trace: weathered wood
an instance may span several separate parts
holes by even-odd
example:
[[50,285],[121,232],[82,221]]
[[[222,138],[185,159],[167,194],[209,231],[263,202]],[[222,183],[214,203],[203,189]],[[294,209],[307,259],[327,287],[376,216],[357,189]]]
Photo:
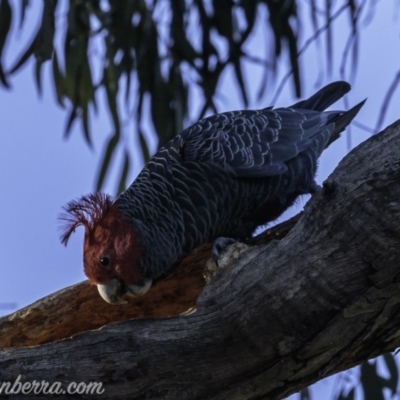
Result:
[[100,328],[105,325],[115,322],[128,320],[134,318],[145,318],[166,317],[174,315],[179,315],[195,305],[196,299],[204,287],[205,283],[203,276],[204,264],[211,251],[210,244],[195,250],[168,278],[159,282],[156,287],[141,297],[136,298],[124,296],[128,304],[117,306],[106,303],[99,295],[95,286],[90,285],[87,281],[65,288],[5,317],[0,318],[0,348],[30,346],[51,342],[69,337],[81,332]]
[[67,384],[72,381],[102,381],[106,390],[101,399],[230,399],[279,399],[325,377],[395,348],[400,345],[400,212],[400,121],[381,133],[371,138],[346,156],[328,180],[327,188],[312,197],[299,221],[284,239],[251,248],[229,267],[219,271],[202,292],[197,301],[197,312],[191,315],[156,319],[137,319],[108,325],[98,330],[81,333],[69,339],[30,348],[13,348],[0,351],[1,381],[13,381],[20,373],[24,381],[36,380],[59,381]]
[[[106,303],[99,295],[96,288],[86,281],[70,286],[43,298],[30,305],[11,314],[0,318],[0,348],[32,346],[57,341],[90,330],[98,329],[108,324],[136,318],[158,318],[179,315],[195,307],[196,301],[206,282],[204,277],[206,264],[211,255],[211,245],[207,244],[195,250],[181,263],[171,275],[161,281],[144,296],[135,298],[124,296],[128,304],[117,306]],[[252,245],[268,242],[283,238],[299,219],[299,215],[265,231],[253,239]]]

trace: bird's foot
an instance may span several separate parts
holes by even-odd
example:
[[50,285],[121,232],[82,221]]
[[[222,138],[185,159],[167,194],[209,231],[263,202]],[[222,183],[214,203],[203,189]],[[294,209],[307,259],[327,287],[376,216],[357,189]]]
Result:
[[310,194],[312,195],[320,191],[322,188],[321,186],[317,184],[315,180],[314,179],[310,186],[304,186],[299,188],[298,193],[301,195],[305,195]]
[[219,237],[214,241],[212,249],[212,257],[217,267],[218,267],[218,262],[220,257],[222,253],[226,252],[228,246],[234,243],[239,242],[237,240],[232,238],[226,237]]
[[223,269],[228,265],[234,260],[239,258],[241,253],[249,248],[247,244],[237,241],[236,239],[224,237],[220,237],[215,240],[213,245],[212,252],[212,258],[207,261],[203,275],[207,283],[212,279],[217,272]]
[[309,189],[309,193],[312,194],[314,194],[320,191],[322,188],[319,184],[318,185],[314,179],[312,183],[312,184]]
[[333,193],[337,188],[337,183],[333,180],[329,178],[327,180],[323,182],[323,184],[324,192],[329,195],[333,194]]

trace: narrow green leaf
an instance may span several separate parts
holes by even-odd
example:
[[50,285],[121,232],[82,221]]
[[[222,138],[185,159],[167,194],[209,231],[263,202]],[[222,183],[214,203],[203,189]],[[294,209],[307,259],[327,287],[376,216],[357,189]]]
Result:
[[20,16],[19,29],[21,29],[25,20],[26,12],[26,10],[30,3],[30,0],[21,0],[21,12]]
[[39,62],[43,62],[51,59],[54,48],[53,43],[55,31],[55,11],[57,4],[57,0],[45,0],[44,3],[41,25],[38,32],[35,42],[35,48],[34,53],[36,58]]
[[0,5],[0,58],[2,55],[2,51],[3,53],[4,48],[11,25],[12,17],[12,10],[8,0],[1,0]]
[[257,1],[244,1],[241,3],[241,7],[243,8],[246,19],[248,26],[246,29],[252,31],[256,20],[258,3]]
[[288,28],[286,32],[286,36],[288,40],[289,51],[289,55],[292,69],[294,83],[296,95],[298,98],[301,97],[301,87],[300,70],[298,52],[297,43],[297,39],[293,31],[288,24]]
[[95,90],[92,77],[88,56],[86,52],[84,57],[82,65],[80,69],[81,82],[80,87],[80,99],[82,106],[88,106],[91,102],[93,105],[95,110],[97,110],[97,106],[95,98]]
[[70,134],[72,126],[73,123],[77,116],[77,108],[74,106],[71,111],[67,121],[66,127],[64,133],[64,138],[68,138]]
[[104,154],[96,184],[96,191],[100,191],[102,189],[109,166],[116,149],[116,147],[119,141],[119,135],[114,134],[109,140],[105,148]]
[[193,67],[195,67],[195,61],[199,56],[198,54],[190,42],[186,37],[184,31],[176,32],[176,28],[171,27],[171,32],[174,36],[173,35],[174,42],[171,50],[177,59],[183,60],[189,63]]
[[44,2],[44,6],[42,20],[42,24],[30,45],[27,49],[11,69],[10,74],[15,73],[20,67],[24,65],[33,53],[37,58],[36,70],[36,82],[38,89],[40,95],[41,91],[41,81],[40,77],[41,63],[51,58],[53,49],[54,25],[54,13],[57,2],[57,0],[49,0]]
[[64,109],[65,105],[63,101],[65,94],[65,79],[61,71],[60,70],[58,60],[57,53],[55,50],[53,54],[52,64],[53,78],[56,95],[57,101],[59,105]]
[[173,99],[169,90],[169,85],[160,78],[158,84],[154,88],[151,94],[151,114],[155,130],[159,138],[159,147],[161,147],[175,136],[174,128],[174,114],[170,107]]
[[[219,55],[211,39],[211,31],[213,27],[213,22],[208,16],[206,11],[202,0],[195,0],[194,3],[197,6],[200,18],[200,24],[202,28],[202,45],[201,43],[202,53],[199,55],[202,59],[202,65],[198,72],[199,72],[202,77],[204,83],[207,82],[206,76],[212,72],[209,68],[209,61],[211,57],[215,55],[219,61]],[[205,94],[208,102],[208,94]]]
[[88,54],[87,54],[90,29],[89,17],[84,2],[72,1],[68,12],[67,19],[68,25],[64,45],[65,73],[65,91],[66,95],[71,101],[75,107],[85,107],[89,101],[87,96],[82,98],[82,94],[85,94],[86,88],[82,90],[82,86],[87,85],[86,79],[91,79],[90,71],[87,75],[85,70],[88,64]]
[[144,163],[146,163],[148,162],[150,158],[150,154],[147,143],[145,137],[144,133],[140,130],[139,131],[139,136],[140,144],[144,161]]
[[126,77],[125,96],[125,102],[128,103],[131,97],[130,95],[131,89],[131,74],[132,72],[135,68],[132,63],[131,67],[125,66],[126,73]]
[[[283,14],[281,10],[282,6],[282,2],[266,2],[269,11],[269,15],[274,16],[273,18],[268,18],[268,22],[272,29],[275,49],[274,53],[276,57],[280,55],[282,49],[281,42],[283,38],[282,28],[285,21],[285,16],[287,18],[285,14]],[[276,60],[274,60],[275,65]]]
[[173,100],[173,106],[171,110],[174,114],[173,119],[173,124],[174,136],[180,134],[183,130],[183,122],[187,115],[188,91],[187,85],[185,83],[182,76],[181,70],[171,65],[169,73],[169,78],[168,83],[171,89]]
[[170,6],[172,11],[171,26],[170,24],[171,37],[173,41],[173,45],[171,47],[171,51],[177,59],[186,61],[193,67],[195,68],[194,60],[199,57],[196,51],[188,39],[186,34],[185,27],[184,19],[186,10],[184,1],[170,0]]
[[37,88],[39,96],[43,95],[42,94],[42,89],[41,72],[42,62],[38,59],[37,58],[35,65],[35,81]]
[[0,64],[0,81],[3,85],[4,87],[9,88],[10,88],[10,84],[7,82],[6,75],[4,72],[1,62]]
[[105,86],[107,98],[108,105],[111,115],[115,130],[115,134],[119,137],[120,133],[120,122],[119,118],[117,102],[118,86],[118,76],[117,78],[114,64],[110,64],[104,69],[103,76],[103,85]]
[[88,105],[86,105],[86,106],[82,108],[82,117],[81,115],[82,122],[82,126],[85,140],[89,148],[93,148],[92,139],[91,141],[89,126],[89,120],[88,109]]
[[229,41],[233,40],[234,35],[233,28],[232,7],[233,3],[229,0],[213,0],[212,4],[213,4],[214,13],[213,18],[214,16],[214,23],[216,27],[219,34],[224,37]]
[[385,400],[383,392],[384,386],[381,377],[377,374],[376,362],[374,361],[373,363],[367,362],[362,365],[360,369],[360,381],[361,385],[364,395],[364,400]]
[[349,392],[346,399],[344,400],[354,400],[355,396],[355,388],[353,387]]
[[79,62],[76,66],[75,73],[75,77],[70,87],[71,91],[71,98],[70,98],[74,105],[78,107],[84,107],[87,102],[87,99],[84,94],[84,90],[82,86],[84,85],[82,69],[81,60],[79,60]]
[[[89,107],[91,102],[96,107],[93,82],[88,55],[88,47],[90,31],[90,26],[89,9],[86,2],[72,0],[67,15],[67,32],[65,36],[64,48],[65,70],[64,77],[60,72],[57,57],[53,58],[53,72],[55,80],[59,102],[62,102],[62,97],[66,97],[70,99],[75,110],[80,112],[75,114],[71,114],[71,120],[78,116],[81,118],[82,130],[85,140],[89,147],[92,147],[89,125],[90,114],[89,113]],[[53,14],[49,9],[47,26],[51,29],[51,18]],[[70,123],[66,130],[69,131]],[[56,1],[53,0],[53,8]]]
[[121,173],[117,191],[117,194],[119,194],[125,190],[127,186],[127,179],[130,167],[130,160],[129,155],[127,151],[125,151],[124,154],[124,159]]
[[0,59],[0,81],[5,87],[9,88],[10,86],[6,79],[6,75],[3,68],[2,61],[2,56],[4,48],[8,35],[11,26],[12,14],[12,10],[8,0],[0,0]]
[[300,400],[311,400],[311,395],[308,387],[300,391]]
[[8,74],[12,74],[16,72],[19,68],[23,66],[29,58],[33,55],[35,47],[35,43],[37,35],[36,35],[34,39],[31,43],[27,49],[15,64],[11,69]]
[[135,45],[135,49],[137,56],[137,69],[138,81],[140,86],[139,91],[142,93],[153,91],[159,77],[160,65],[160,57],[158,49],[158,35],[157,28],[152,18],[146,17],[142,24],[138,26],[136,33],[137,39]]
[[389,353],[387,353],[383,355],[382,359],[385,363],[388,369],[390,376],[386,381],[386,387],[387,387],[391,390],[392,394],[393,397],[396,392],[399,381],[399,373],[396,362],[395,363],[394,357]]
[[342,391],[339,395],[339,397],[335,400],[354,400],[355,394],[355,388],[353,387],[345,396],[344,391]]

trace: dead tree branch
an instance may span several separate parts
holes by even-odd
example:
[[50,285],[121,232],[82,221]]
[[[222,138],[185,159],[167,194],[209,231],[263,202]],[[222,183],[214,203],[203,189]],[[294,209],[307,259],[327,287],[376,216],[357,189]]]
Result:
[[[400,121],[369,139],[346,156],[325,184],[324,189],[312,198],[299,221],[282,240],[256,246],[241,254],[240,258],[218,273],[197,298],[197,312],[189,316],[136,319],[110,324],[100,329],[84,332],[60,341],[29,348],[8,348],[0,351],[1,381],[13,381],[21,373],[23,381],[41,380],[63,382],[102,381],[105,389],[103,399],[219,399],[280,399],[322,378],[394,349],[400,345],[400,193]],[[65,304],[63,311],[73,326],[74,311]],[[87,318],[99,311],[87,309]],[[171,300],[165,297],[161,303],[166,304]],[[147,308],[143,297],[140,305]],[[7,321],[3,320],[0,324],[0,330]],[[106,306],[100,301],[98,307]]]

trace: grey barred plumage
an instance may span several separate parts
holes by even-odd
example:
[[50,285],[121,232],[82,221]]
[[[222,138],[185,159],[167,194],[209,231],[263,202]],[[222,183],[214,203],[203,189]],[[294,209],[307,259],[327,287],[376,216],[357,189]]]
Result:
[[[365,102],[360,103],[347,111],[323,111],[351,89],[347,82],[335,82],[323,88],[307,100],[301,101],[288,108],[282,108],[226,112],[205,118],[188,128],[162,148],[153,156],[130,187],[111,204],[109,198],[86,197],[67,206],[67,210],[74,218],[63,237],[64,243],[78,223],[86,226],[84,259],[85,271],[91,282],[97,284],[101,294],[108,302],[120,302],[119,295],[126,292],[141,294],[148,290],[152,282],[168,274],[174,266],[199,245],[224,237],[247,240],[256,228],[278,218],[300,195],[314,192],[317,187],[314,179],[317,167],[317,161],[324,149],[333,142],[353,119]],[[105,208],[102,215],[91,216],[100,207]],[[86,207],[89,202],[97,203],[92,207]],[[93,218],[88,222],[86,214]],[[82,205],[86,212],[83,216]]]
[[117,199],[116,203],[121,212],[132,220],[140,234],[141,245],[145,248],[145,254],[140,267],[145,278],[155,279],[169,272],[172,267],[197,246],[223,236],[246,240],[258,226],[274,220],[290,206],[299,195],[312,192],[315,187],[314,180],[318,159],[322,152],[352,119],[361,107],[363,102],[347,112],[337,111],[319,112],[344,95],[351,87],[345,82],[336,82],[324,88],[307,101],[300,102],[289,108],[266,108],[261,110],[228,112],[211,116],[200,121],[188,128],[164,147],[149,161],[133,184]]

